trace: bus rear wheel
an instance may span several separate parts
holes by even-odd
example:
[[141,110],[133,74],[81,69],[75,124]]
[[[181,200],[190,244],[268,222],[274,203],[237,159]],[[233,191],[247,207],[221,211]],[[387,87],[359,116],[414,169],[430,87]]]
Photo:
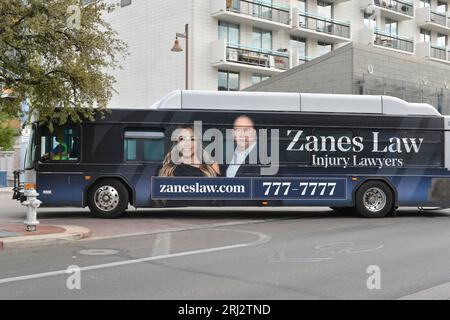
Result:
[[88,205],[92,214],[96,217],[101,218],[116,218],[122,215],[128,206],[129,200],[129,196],[127,188],[119,181],[115,179],[102,179],[94,184],[89,190],[88,195]]
[[394,211],[394,196],[390,188],[384,182],[378,181],[369,181],[364,184],[357,190],[356,195],[356,209],[358,213],[364,217],[369,218],[379,218],[384,217],[390,213]]

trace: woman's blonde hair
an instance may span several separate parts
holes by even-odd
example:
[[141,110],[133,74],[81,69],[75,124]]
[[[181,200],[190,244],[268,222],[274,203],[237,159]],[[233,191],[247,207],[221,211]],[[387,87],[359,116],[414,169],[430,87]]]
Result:
[[[178,142],[174,142],[171,147],[170,151],[166,155],[164,158],[162,167],[159,171],[159,176],[168,177],[173,175],[177,165],[172,159],[172,155],[175,150],[174,150],[177,146]],[[207,177],[216,177],[217,173],[211,165],[213,162],[211,158],[201,145],[200,145],[202,160],[199,166],[199,170]],[[182,130],[182,129],[194,131],[192,127],[189,126],[185,127],[180,127],[176,130]]]

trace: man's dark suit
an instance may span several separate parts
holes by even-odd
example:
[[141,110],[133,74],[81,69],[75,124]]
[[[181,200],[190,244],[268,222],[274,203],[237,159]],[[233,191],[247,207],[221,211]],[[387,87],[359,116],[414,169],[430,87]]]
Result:
[[[258,159],[257,154],[258,150],[256,144],[250,153],[246,157],[243,163],[239,167],[234,177],[259,177],[261,173],[261,166],[257,164],[249,164],[249,159]],[[261,206],[261,200],[225,200],[221,203],[225,206]],[[228,167],[231,165],[227,163],[220,166],[221,176],[226,177]]]

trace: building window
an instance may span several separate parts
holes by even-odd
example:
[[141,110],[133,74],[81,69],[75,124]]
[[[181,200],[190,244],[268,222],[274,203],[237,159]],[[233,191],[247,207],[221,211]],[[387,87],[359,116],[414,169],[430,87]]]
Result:
[[254,27],[253,29],[252,36],[252,43],[253,47],[268,50],[272,50],[272,32],[270,31],[259,28]]
[[[307,11],[307,4],[306,0],[298,0],[298,9],[300,13],[306,13]],[[300,24],[305,25],[306,23],[306,17],[304,16],[299,16],[299,22]]]
[[386,32],[393,35],[397,35],[398,33],[398,21],[393,20],[388,18],[386,18],[385,21],[385,32]]
[[221,21],[219,21],[219,38],[220,40],[224,40],[228,43],[240,44],[240,26],[237,24],[230,23]]
[[437,10],[435,11],[445,13],[447,12],[447,3],[442,1],[438,1],[437,4]]
[[270,76],[261,75],[257,74],[253,74],[252,77],[252,84],[254,85],[259,83],[268,79],[270,79]]
[[[254,0],[252,1],[256,4],[254,5],[253,6],[253,15],[262,18],[271,20],[272,18],[272,10],[270,7],[273,5],[272,0]],[[258,4],[263,4],[261,5],[256,5]]]
[[307,51],[306,40],[307,39],[294,36],[291,36],[289,42],[289,48],[291,52],[298,52],[299,58],[300,59],[305,58],[307,55]]
[[164,159],[165,151],[165,144],[164,133],[160,131],[155,131],[125,131],[124,149],[125,161],[135,161],[139,162],[156,161],[161,161]]
[[124,7],[132,4],[132,0],[121,0],[120,4],[122,8],[123,7]]
[[333,17],[333,7],[332,3],[327,2],[320,0],[318,0],[317,3],[317,11],[318,15],[324,17],[332,19]]
[[239,85],[240,79],[239,73],[220,70],[219,69],[218,76],[218,90],[221,91],[238,91],[239,89]]
[[367,27],[371,28],[375,26],[376,26],[376,22],[375,15],[367,13],[364,13],[364,25]]
[[431,42],[431,31],[423,29],[420,29],[420,40],[423,42]]
[[318,56],[320,56],[327,53],[332,51],[333,49],[333,44],[319,41],[317,45],[317,50]]
[[438,33],[437,36],[437,46],[444,47],[448,46],[447,45],[447,36],[443,34]]
[[[333,5],[330,3],[321,0],[317,0],[317,12],[319,16],[331,19],[333,18]],[[322,31],[326,31],[327,24],[326,22],[321,20],[317,20],[317,29]]]
[[420,0],[419,5],[419,7],[430,7],[431,5],[431,0]]

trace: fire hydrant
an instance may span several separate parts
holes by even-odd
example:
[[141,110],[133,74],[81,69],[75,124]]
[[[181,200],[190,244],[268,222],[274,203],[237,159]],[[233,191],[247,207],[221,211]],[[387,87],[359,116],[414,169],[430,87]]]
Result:
[[42,202],[36,198],[40,195],[33,189],[30,190],[25,190],[24,195],[27,197],[26,201],[22,201],[22,205],[27,206],[27,219],[24,223],[26,226],[26,230],[30,232],[35,232],[37,229],[37,224],[38,226],[39,222],[37,219],[37,209],[41,204]]

